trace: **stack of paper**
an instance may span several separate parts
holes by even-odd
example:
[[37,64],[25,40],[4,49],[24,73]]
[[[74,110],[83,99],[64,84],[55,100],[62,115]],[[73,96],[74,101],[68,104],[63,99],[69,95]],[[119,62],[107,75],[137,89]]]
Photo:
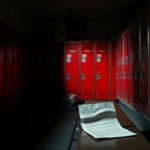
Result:
[[84,131],[86,132],[95,138],[110,138],[121,137],[132,136],[136,135],[136,134],[125,129],[120,125],[116,117],[116,111],[112,102],[103,102],[105,103],[87,104],[79,105],[79,113],[81,121],[81,125]]

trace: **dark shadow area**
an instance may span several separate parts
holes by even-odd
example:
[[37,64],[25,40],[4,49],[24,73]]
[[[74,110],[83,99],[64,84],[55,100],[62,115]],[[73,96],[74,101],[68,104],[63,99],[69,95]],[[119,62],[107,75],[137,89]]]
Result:
[[[3,17],[1,18],[6,18],[5,23],[0,21],[0,46],[6,47],[9,43],[14,43],[17,45],[21,45],[22,53],[22,86],[17,95],[10,94],[9,96],[4,92],[0,99],[0,124],[1,122],[0,134],[2,138],[0,149],[5,150],[9,149],[18,150],[49,150],[53,150],[57,149],[66,150],[70,141],[74,127],[73,122],[76,117],[76,111],[66,112],[62,105],[62,99],[65,95],[64,86],[64,43],[68,41],[101,40],[107,40],[115,38],[148,6],[149,2],[145,0],[138,2],[134,0],[131,5],[126,4],[124,11],[120,9],[124,7],[124,3],[119,3],[117,8],[117,0],[115,5],[108,0],[105,4],[91,2],[91,5],[84,1],[74,5],[72,3],[67,6],[61,2],[61,6],[53,1],[36,1],[32,0],[31,3],[27,0],[22,2],[17,0],[11,2],[8,0],[14,9],[18,12],[21,17],[16,23],[16,29],[15,29],[9,24],[10,18],[7,16],[11,11],[6,14],[1,13]],[[20,33],[17,29],[22,26],[18,23],[23,18],[29,23],[30,29],[30,33],[27,37],[26,31]],[[4,70],[5,74],[4,82],[6,82],[7,75],[6,70]],[[149,133],[144,133],[145,136],[149,138]],[[79,6],[83,6],[83,11]],[[100,10],[96,5],[100,6]]]

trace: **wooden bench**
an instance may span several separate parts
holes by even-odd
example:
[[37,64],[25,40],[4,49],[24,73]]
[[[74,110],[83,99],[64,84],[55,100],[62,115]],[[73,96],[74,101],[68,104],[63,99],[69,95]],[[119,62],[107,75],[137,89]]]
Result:
[[93,138],[83,131],[81,131],[81,132],[78,139],[77,144],[78,150],[150,150],[150,144],[145,138],[143,135],[136,127],[126,115],[122,110],[119,105],[115,102],[114,103],[116,109],[117,115],[117,117],[121,125],[125,128],[138,134],[137,136],[131,137],[120,138],[106,139],[98,139],[98,140]]

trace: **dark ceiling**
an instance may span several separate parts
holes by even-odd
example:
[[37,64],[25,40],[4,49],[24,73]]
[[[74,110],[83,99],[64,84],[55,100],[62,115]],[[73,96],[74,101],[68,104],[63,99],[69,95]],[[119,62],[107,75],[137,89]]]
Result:
[[52,38],[56,35],[60,36],[65,32],[68,40],[103,40],[108,39],[116,35],[124,30],[144,9],[148,7],[149,0],[12,0],[14,1],[9,0],[12,5],[29,21],[32,27],[32,34],[41,39],[45,39]]

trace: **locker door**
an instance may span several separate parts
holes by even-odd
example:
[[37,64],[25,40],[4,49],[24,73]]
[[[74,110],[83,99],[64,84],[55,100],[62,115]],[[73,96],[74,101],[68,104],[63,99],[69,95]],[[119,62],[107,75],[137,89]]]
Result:
[[21,48],[17,47],[14,47],[13,50],[13,70],[12,74],[13,86],[13,92],[14,96],[16,96],[20,94],[21,94],[22,84],[22,52]]
[[119,88],[119,43],[117,40],[116,45],[116,98],[120,97],[119,96],[119,90],[118,92]]
[[79,50],[80,44],[78,43],[67,43],[65,46],[65,61],[64,59],[65,67],[65,91],[67,95],[70,94],[74,94],[78,95],[79,93]]
[[6,91],[6,96],[11,96],[12,94],[12,48],[11,47],[7,47],[6,50],[5,54],[6,52],[6,78],[5,76],[6,80],[5,78],[6,82],[6,86],[5,84],[6,89],[5,93]]
[[133,74],[134,78],[134,107],[139,111],[140,111],[139,104],[140,104],[139,93],[140,92],[139,89],[139,81],[140,83],[139,76],[139,71],[140,73],[139,66],[139,24],[137,21],[137,25],[136,23],[133,27],[133,38],[134,54],[134,68],[133,66],[134,72]]
[[111,99],[114,100],[116,99],[116,44],[114,43],[112,43],[111,47],[111,51],[110,56],[111,54],[111,61],[112,59],[110,66],[111,64],[111,75],[110,73],[111,81],[110,91],[111,93]]
[[[150,120],[150,91],[149,93],[150,87],[150,30],[148,30],[148,111],[149,113],[148,116]],[[148,29],[150,29],[150,9],[148,9]]]
[[1,46],[0,48],[0,96],[3,96],[4,92],[4,50]]
[[109,89],[109,85],[108,80],[109,82],[108,73],[108,53],[109,43],[96,43],[96,77],[95,75],[96,79],[96,99],[101,100],[108,100],[109,98],[109,93],[108,95]]
[[140,91],[141,95],[140,96],[142,108],[141,108],[143,113],[146,115],[148,115],[148,47],[147,30],[147,14],[145,14],[141,21],[140,30],[140,58],[139,57],[140,61],[140,80],[141,84],[140,82],[141,89],[140,87],[141,93]]
[[128,31],[124,32],[123,37],[123,60],[122,58],[123,62],[122,61],[123,64],[123,95],[122,96],[124,97],[122,97],[125,102],[128,102],[128,32],[126,32]]
[[80,78],[81,86],[81,91],[80,98],[82,99],[89,100],[94,98],[94,43],[90,42],[84,42],[86,43],[81,43],[81,54],[80,58],[81,72]]
[[121,100],[125,101],[124,100],[124,40],[123,42],[124,38],[123,40],[123,34],[120,38],[120,61],[121,59],[120,66],[121,79],[120,84],[120,91],[121,89],[120,96]]
[[129,83],[128,81],[129,85],[128,83],[129,91],[128,89],[129,93],[129,103],[132,107],[133,105],[133,87],[134,89],[133,84],[133,76],[134,78],[133,73],[133,37],[131,29],[128,34],[129,38],[128,42],[129,40],[129,60],[128,69],[129,67],[128,77]]
[[119,40],[119,98],[122,99],[122,41],[123,43],[122,39],[122,35]]

